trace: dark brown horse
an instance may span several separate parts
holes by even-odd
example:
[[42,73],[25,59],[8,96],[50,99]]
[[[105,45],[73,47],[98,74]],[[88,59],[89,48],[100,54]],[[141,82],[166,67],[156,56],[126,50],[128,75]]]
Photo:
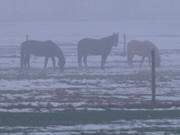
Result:
[[104,69],[104,66],[107,58],[110,53],[113,46],[117,46],[118,44],[119,35],[118,33],[116,34],[114,33],[113,35],[99,39],[85,38],[79,41],[78,44],[78,49],[77,47],[78,55],[78,63],[79,67],[82,67],[82,58],[85,66],[86,68],[87,66],[87,57],[90,55],[100,55],[102,59],[101,62],[101,69]]
[[48,59],[51,58],[53,63],[53,68],[55,69],[56,64],[55,57],[57,57],[59,61],[58,60],[58,65],[60,69],[60,70],[64,70],[65,60],[64,54],[63,53],[61,49],[53,42],[51,40],[47,41],[41,41],[31,40],[27,40],[21,44],[21,69],[30,68],[30,56],[33,55],[43,57],[41,56],[45,57],[44,69],[45,68],[47,67]]

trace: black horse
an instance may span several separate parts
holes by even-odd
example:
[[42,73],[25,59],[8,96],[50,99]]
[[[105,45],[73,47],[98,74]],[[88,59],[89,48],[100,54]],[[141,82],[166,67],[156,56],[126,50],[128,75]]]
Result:
[[78,44],[78,49],[77,47],[78,55],[78,64],[81,69],[82,65],[82,59],[83,57],[83,61],[86,68],[87,66],[87,56],[92,55],[101,55],[102,60],[101,61],[101,69],[104,69],[104,67],[107,57],[110,53],[113,46],[117,46],[118,45],[119,33],[113,33],[113,35],[99,39],[97,39],[85,38],[79,41]]
[[46,68],[47,67],[48,59],[51,58],[53,63],[53,67],[55,71],[56,64],[55,57],[57,57],[59,61],[58,60],[58,65],[61,71],[62,70],[63,72],[65,63],[65,58],[63,53],[61,49],[53,42],[51,40],[45,41],[27,40],[21,44],[21,69],[31,68],[30,67],[30,57],[31,55],[40,56],[44,56],[45,58],[44,68]]

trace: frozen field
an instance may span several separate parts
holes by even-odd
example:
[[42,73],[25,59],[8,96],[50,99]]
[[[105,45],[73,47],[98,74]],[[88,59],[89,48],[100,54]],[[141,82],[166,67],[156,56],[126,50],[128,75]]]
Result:
[[[89,57],[89,69],[85,70],[81,70],[77,68],[76,54],[75,49],[76,45],[70,45],[64,49],[65,51],[67,62],[65,72],[61,73],[57,71],[53,71],[51,67],[52,63],[49,62],[49,68],[46,70],[42,70],[44,58],[32,57],[32,69],[26,72],[21,72],[19,69],[19,57],[18,48],[3,48],[0,50],[6,50],[8,55],[14,50],[15,53],[9,56],[1,56],[0,66],[1,64],[0,73],[0,92],[1,90],[0,107],[1,111],[25,111],[29,112],[38,111],[51,111],[71,109],[75,110],[94,109],[112,109],[134,107],[146,107],[149,103],[151,99],[151,85],[150,81],[151,77],[150,68],[146,63],[140,70],[138,63],[139,57],[136,58],[137,61],[133,68],[128,67],[125,57],[120,56],[120,50],[113,50],[107,61],[107,67],[104,71],[99,68],[100,61],[99,57]],[[180,57],[180,50],[161,50],[161,57],[162,65],[157,71],[157,98],[158,102],[167,104],[168,106],[172,104],[179,107],[180,95],[179,89],[180,85],[180,69],[179,71],[180,64],[178,60]]]
[[[10,123],[3,124],[3,118],[1,118],[0,125],[0,133],[10,135],[8,134],[26,135],[37,134],[48,135],[46,134],[79,135],[104,135],[108,134],[137,135],[175,135],[180,133],[180,116],[178,115],[180,110],[180,52],[179,47],[180,43],[179,39],[180,35],[177,30],[180,22],[171,21],[164,23],[156,21],[142,22],[123,22],[122,20],[121,24],[115,23],[104,23],[103,26],[99,23],[84,23],[81,27],[79,23],[65,24],[54,23],[50,25],[45,23],[43,24],[37,23],[35,27],[28,28],[33,24],[27,23],[19,24],[5,23],[1,23],[0,40],[0,113],[4,113],[8,112],[7,118],[15,120],[12,114],[17,113],[29,113],[27,114],[40,113],[72,112],[75,114],[79,111],[91,111],[100,112],[113,111],[123,113],[128,110],[135,118],[128,117],[128,113],[124,115],[127,119],[121,116],[107,121],[86,121],[86,123],[81,122],[55,123],[51,122],[46,125],[35,126],[33,123],[28,125],[22,123],[16,126]],[[151,100],[150,69],[146,63],[141,69],[138,66],[139,57],[136,57],[136,62],[133,68],[129,68],[127,64],[126,58],[121,56],[122,50],[121,43],[117,48],[113,48],[111,55],[108,58],[105,71],[100,69],[100,58],[92,56],[88,58],[89,69],[80,71],[77,67],[76,44],[78,40],[84,37],[100,37],[116,31],[120,31],[120,44],[122,41],[122,36],[123,32],[127,32],[127,36],[128,40],[133,39],[148,39],[153,41],[160,48],[162,65],[157,71],[157,105],[155,110],[159,110],[158,115],[162,114],[162,118],[147,115],[140,118],[134,114],[144,114],[140,111],[152,111]],[[31,39],[35,39],[42,40],[51,39],[60,45],[66,57],[66,68],[64,72],[52,71],[52,64],[50,60],[48,70],[42,70],[44,58],[32,57],[31,66],[31,70],[22,73],[19,69],[20,62],[19,57],[19,45],[25,38],[25,34],[29,34]],[[164,112],[168,112],[169,110],[174,112],[165,115]],[[150,25],[155,27],[146,29]],[[59,31],[56,29],[61,26]],[[66,42],[66,44],[61,43]]]
[[[108,59],[106,68],[103,72],[99,67],[99,57],[89,57],[89,70],[80,70],[77,68],[76,53],[75,51],[76,45],[72,44],[61,46],[65,52],[67,61],[65,72],[61,73],[57,71],[53,71],[51,67],[51,60],[49,63],[49,67],[46,71],[42,69],[44,59],[42,58],[32,57],[32,70],[25,72],[20,72],[19,67],[19,47],[1,47],[0,74],[0,112],[26,112],[30,113],[39,112],[48,112],[71,111],[92,111],[125,110],[149,110],[151,107],[150,103],[151,99],[150,78],[150,69],[146,63],[141,69],[138,66],[139,57],[136,57],[137,62],[135,63],[134,68],[129,68],[127,65],[126,58],[120,56],[120,49],[114,49]],[[96,124],[92,122],[85,124],[86,125],[80,123],[67,125],[61,124],[54,124],[43,127],[39,126],[35,127],[27,126],[2,126],[1,124],[0,132],[11,134],[59,134],[65,135],[76,134],[118,134],[137,135],[142,134],[149,135],[156,134],[160,135],[169,134],[174,134],[179,133],[179,117],[169,118],[164,117],[163,119],[152,119],[118,120],[119,119],[109,122],[104,122]],[[157,108],[161,110],[179,110],[180,104],[180,93],[179,89],[180,85],[180,62],[178,62],[180,55],[180,50],[176,49],[162,49],[161,52],[162,66],[157,71]]]

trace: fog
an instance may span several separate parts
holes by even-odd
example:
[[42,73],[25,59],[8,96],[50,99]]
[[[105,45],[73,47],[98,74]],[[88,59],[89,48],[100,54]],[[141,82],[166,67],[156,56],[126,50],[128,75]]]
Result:
[[180,0],[0,0],[0,134],[17,135],[40,135],[105,135],[176,135],[180,133],[180,28]]
[[176,19],[174,20],[180,19],[180,15],[179,14],[180,10],[179,6],[180,2],[179,0],[27,0],[0,0],[0,20],[3,21],[117,21],[126,20],[141,19],[145,20],[152,19],[159,20],[163,19],[165,20],[172,19]]

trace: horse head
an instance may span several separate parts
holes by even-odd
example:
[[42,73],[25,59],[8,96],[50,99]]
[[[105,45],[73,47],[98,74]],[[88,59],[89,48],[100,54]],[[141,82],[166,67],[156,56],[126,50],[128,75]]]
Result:
[[65,61],[65,60],[60,59],[58,60],[58,64],[60,71],[64,72],[62,71],[64,71]]
[[118,46],[119,38],[119,33],[113,33],[113,37],[112,35],[113,39],[113,46]]
[[58,64],[60,71],[62,71],[63,73],[65,64],[65,58],[63,53],[61,49],[59,47],[59,53],[57,57],[58,57]]

